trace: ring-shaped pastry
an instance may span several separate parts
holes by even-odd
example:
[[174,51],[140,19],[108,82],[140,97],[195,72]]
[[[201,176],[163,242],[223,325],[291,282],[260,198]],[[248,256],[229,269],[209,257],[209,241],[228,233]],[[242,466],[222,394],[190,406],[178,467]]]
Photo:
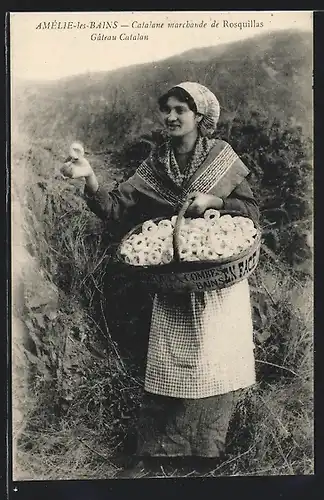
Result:
[[162,257],[162,252],[160,252],[156,250],[155,250],[151,252],[148,257],[148,262],[152,265],[157,265],[161,263]]
[[218,210],[214,209],[207,209],[204,213],[204,219],[208,221],[209,222],[213,222],[213,223],[219,219],[220,217],[220,213]]
[[134,265],[141,266],[145,265],[146,257],[144,252],[143,251],[139,251],[141,252],[136,253],[133,258],[134,264]]
[[172,250],[168,248],[169,249],[165,249],[162,254],[162,261],[165,265],[166,264],[170,263],[173,259],[173,248]]
[[132,245],[136,252],[143,250],[146,246],[146,240],[144,236],[137,235],[137,238],[134,239],[132,243]]
[[149,221],[145,221],[142,225],[142,233],[145,235],[153,234],[157,232],[158,228],[157,224],[153,221],[151,220],[147,220]]

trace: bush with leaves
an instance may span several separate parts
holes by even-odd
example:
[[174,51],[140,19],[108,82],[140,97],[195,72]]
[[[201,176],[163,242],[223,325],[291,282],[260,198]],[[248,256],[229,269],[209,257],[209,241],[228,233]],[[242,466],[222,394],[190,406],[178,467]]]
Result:
[[308,243],[308,236],[312,229],[312,167],[311,163],[312,147],[310,139],[304,137],[301,127],[295,126],[289,126],[278,120],[271,121],[261,113],[252,110],[249,114],[238,117],[231,123],[220,123],[219,130],[219,135],[223,138],[228,140],[249,168],[251,172],[250,181],[255,195],[259,201],[264,223],[267,227],[264,233],[265,242],[277,255],[291,266],[297,265],[311,259],[311,250]]

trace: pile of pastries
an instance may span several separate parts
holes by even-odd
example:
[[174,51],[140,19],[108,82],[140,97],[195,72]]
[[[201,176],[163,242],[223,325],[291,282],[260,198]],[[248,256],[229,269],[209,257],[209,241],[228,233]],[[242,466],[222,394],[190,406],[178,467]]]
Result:
[[[234,256],[251,246],[254,242],[257,234],[257,230],[252,220],[247,217],[239,216],[232,216],[228,214],[221,215],[219,211],[214,209],[208,209],[201,218],[183,218],[180,225],[179,242],[180,261],[216,261],[222,258]],[[121,256],[127,264],[138,266],[153,266],[170,263],[173,259],[173,234],[177,216],[174,216],[170,219],[164,219],[157,222],[150,220],[146,221],[142,224],[141,233],[133,234],[123,241],[120,250]]]

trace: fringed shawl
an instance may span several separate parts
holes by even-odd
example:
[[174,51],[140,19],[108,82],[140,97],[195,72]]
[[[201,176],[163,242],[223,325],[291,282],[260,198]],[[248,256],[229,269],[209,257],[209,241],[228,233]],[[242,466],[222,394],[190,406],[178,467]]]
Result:
[[171,142],[168,138],[161,144],[154,147],[150,155],[139,167],[129,181],[138,191],[160,203],[170,205],[177,209],[191,192],[195,191],[212,194],[225,199],[243,180],[249,173],[248,169],[228,143],[222,140],[215,139],[199,136],[186,169],[182,175],[176,160],[171,146]]

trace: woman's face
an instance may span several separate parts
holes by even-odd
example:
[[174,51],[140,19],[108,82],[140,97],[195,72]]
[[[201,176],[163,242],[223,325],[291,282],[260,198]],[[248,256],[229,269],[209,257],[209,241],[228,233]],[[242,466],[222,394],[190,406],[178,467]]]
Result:
[[161,111],[162,117],[164,121],[165,125],[170,136],[175,137],[182,137],[196,130],[201,117],[193,112],[189,107],[187,103],[179,101],[176,97],[169,97],[165,106]]

